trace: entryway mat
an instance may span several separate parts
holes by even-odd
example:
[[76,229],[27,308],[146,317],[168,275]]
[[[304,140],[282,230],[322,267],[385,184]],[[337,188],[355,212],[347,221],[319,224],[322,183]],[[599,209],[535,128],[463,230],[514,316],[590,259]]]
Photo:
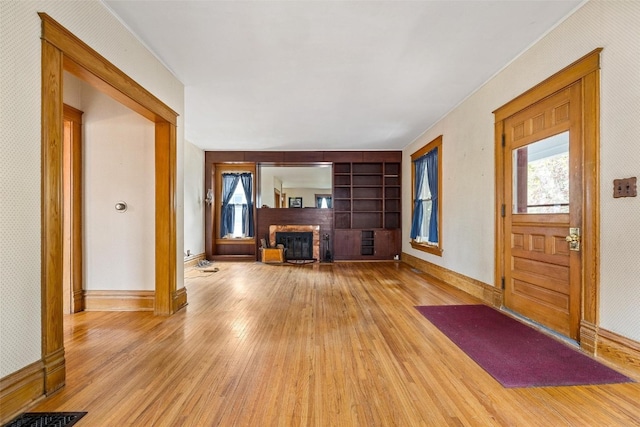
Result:
[[629,382],[634,381],[576,350],[490,307],[482,305],[449,305],[447,306],[417,306],[417,310],[430,321],[463,351],[506,388],[521,387],[538,387],[607,384]]

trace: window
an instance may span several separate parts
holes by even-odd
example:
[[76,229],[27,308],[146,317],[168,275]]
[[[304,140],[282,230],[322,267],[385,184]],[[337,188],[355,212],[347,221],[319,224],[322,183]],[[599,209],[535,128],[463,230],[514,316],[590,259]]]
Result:
[[252,192],[253,174],[248,172],[242,173],[222,173],[222,183],[220,219],[220,238],[250,238],[254,236],[253,201]]
[[239,182],[234,193],[233,193],[231,201],[234,207],[234,215],[233,228],[230,232],[231,237],[237,238],[240,237],[245,237],[246,234],[244,228],[244,224],[243,209],[247,204],[247,199],[244,193],[244,188],[241,182]]
[[316,207],[319,208],[332,208],[332,195],[330,194],[315,194],[316,202]]
[[569,130],[513,150],[513,213],[543,214],[548,213],[569,213]]
[[411,155],[412,163],[412,219],[410,236],[412,248],[438,255],[442,255],[442,223],[441,219],[442,183],[442,136],[439,136],[428,144]]

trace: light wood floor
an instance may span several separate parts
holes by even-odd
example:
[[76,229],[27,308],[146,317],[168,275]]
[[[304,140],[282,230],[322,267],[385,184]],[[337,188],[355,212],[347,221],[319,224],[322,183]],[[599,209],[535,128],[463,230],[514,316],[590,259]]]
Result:
[[417,305],[479,303],[474,298],[445,286],[429,284],[424,275],[400,263],[343,263],[297,266],[264,265],[257,263],[217,263],[218,273],[187,272],[188,308],[169,318],[160,318],[148,313],[81,313],[66,318],[67,387],[32,409],[39,411],[89,411],[78,426],[461,426],[640,426],[640,384],[522,389],[505,389],[464,354],[413,308]]

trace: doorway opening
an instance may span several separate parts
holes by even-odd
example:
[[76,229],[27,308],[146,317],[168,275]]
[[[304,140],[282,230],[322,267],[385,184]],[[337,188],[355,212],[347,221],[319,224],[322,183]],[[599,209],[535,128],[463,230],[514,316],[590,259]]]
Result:
[[176,113],[45,13],[39,13],[42,23],[41,49],[42,99],[41,133],[42,137],[42,303],[42,358],[44,366],[44,393],[49,394],[65,385],[65,369],[62,297],[64,208],[63,191],[63,108],[62,97],[63,77],[65,70],[81,79],[155,123],[155,291],[154,312],[159,315],[170,315],[186,304],[186,290],[176,290],[177,251],[176,246]]

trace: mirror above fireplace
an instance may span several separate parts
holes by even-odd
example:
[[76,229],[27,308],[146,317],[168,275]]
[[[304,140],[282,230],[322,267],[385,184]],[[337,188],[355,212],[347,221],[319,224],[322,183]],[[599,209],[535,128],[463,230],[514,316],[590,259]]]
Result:
[[332,190],[332,163],[322,163],[321,164],[305,165],[298,164],[290,165],[258,164],[258,171],[259,182],[257,206],[272,208],[276,207],[283,208],[289,208],[289,198],[302,198],[302,208],[317,207],[316,199],[318,195],[325,197],[330,197]]

